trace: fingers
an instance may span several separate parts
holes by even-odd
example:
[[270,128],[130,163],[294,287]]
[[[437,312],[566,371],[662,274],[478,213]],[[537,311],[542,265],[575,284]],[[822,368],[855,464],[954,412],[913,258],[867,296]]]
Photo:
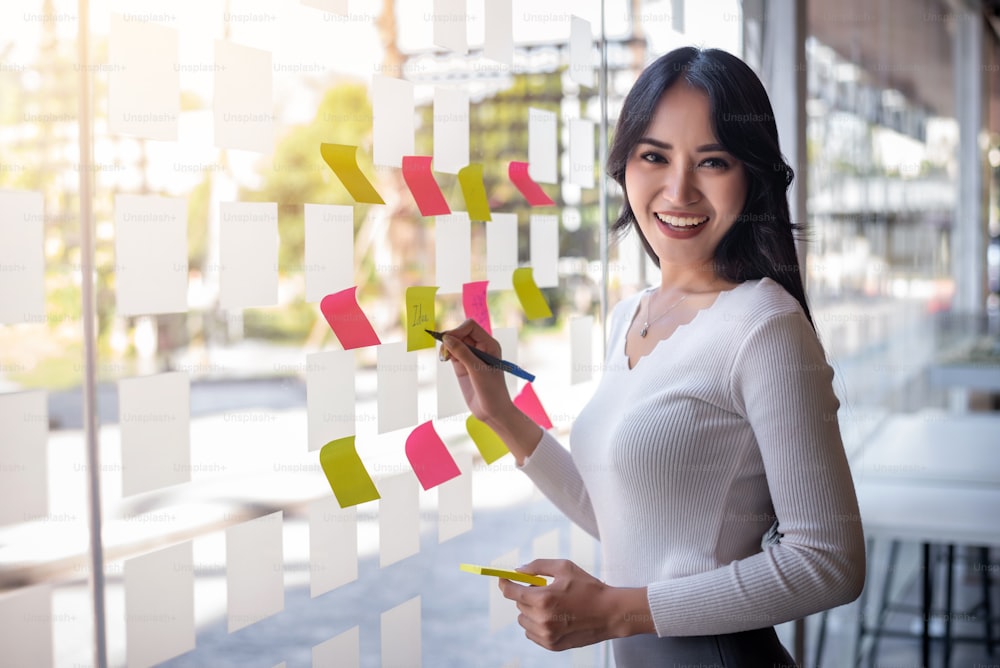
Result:
[[467,345],[472,346],[500,358],[501,348],[499,344],[479,323],[472,319],[468,319],[460,325],[450,330],[443,331],[442,334],[453,337],[461,341]]
[[562,559],[536,559],[529,563],[514,569],[523,572],[538,575],[545,575],[554,577],[567,574],[576,565],[570,561]]
[[531,599],[525,594],[534,588],[528,586],[519,584],[505,578],[499,578],[498,585],[504,597],[517,603],[519,609],[523,610],[532,607]]

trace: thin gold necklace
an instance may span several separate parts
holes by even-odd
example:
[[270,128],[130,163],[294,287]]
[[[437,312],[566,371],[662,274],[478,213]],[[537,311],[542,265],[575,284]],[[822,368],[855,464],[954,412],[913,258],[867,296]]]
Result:
[[648,320],[652,298],[652,293],[647,302],[647,318],[644,322],[639,334],[643,339],[647,336],[650,325],[654,324],[665,316],[687,299],[688,295],[684,295],[677,302],[672,305],[661,314],[652,320],[653,321]]

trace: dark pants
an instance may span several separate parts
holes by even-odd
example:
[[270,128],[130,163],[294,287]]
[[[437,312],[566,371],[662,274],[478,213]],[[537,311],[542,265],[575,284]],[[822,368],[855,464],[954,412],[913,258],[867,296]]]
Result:
[[797,668],[795,662],[780,642],[772,626],[738,633],[710,636],[669,637],[661,638],[651,635],[634,636],[613,641],[616,668]]

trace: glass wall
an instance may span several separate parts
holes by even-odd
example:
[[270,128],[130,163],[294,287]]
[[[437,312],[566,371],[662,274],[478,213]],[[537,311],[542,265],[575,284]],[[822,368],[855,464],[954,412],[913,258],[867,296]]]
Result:
[[[599,151],[603,109],[613,127],[622,97],[646,61],[675,45],[695,41],[739,51],[740,13],[735,0],[707,12],[697,3],[606,2],[594,3],[458,2],[208,0],[204,2],[97,0],[81,3],[90,23],[86,60],[78,57],[81,6],[69,0],[37,0],[0,7],[0,295],[0,508],[0,655],[18,665],[94,666],[95,609],[103,608],[108,665],[522,665],[605,665],[603,645],[554,655],[523,639],[512,603],[499,598],[494,582],[459,571],[460,562],[515,566],[536,557],[567,557],[597,573],[595,544],[538,495],[511,463],[474,443],[451,371],[432,347],[406,350],[415,314],[444,329],[475,313],[488,318],[508,357],[538,376],[530,390],[561,437],[593,387],[603,353],[602,298],[612,303],[645,285],[647,264],[634,240],[626,240],[601,262],[601,237],[617,193],[601,208]],[[319,454],[326,444],[368,473],[380,498],[334,495]],[[354,288],[358,309],[337,323],[368,322],[379,341],[350,342],[332,328],[322,298]],[[92,590],[88,484],[99,486],[103,584]],[[529,266],[552,316],[528,313],[512,287],[513,269]],[[550,203],[532,203],[509,173],[521,161]],[[86,399],[96,407],[97,471],[87,460]],[[437,480],[418,477],[425,446],[446,462]],[[94,322],[93,385],[89,383],[83,338],[86,318]],[[92,124],[78,116],[81,73],[92,95]],[[408,288],[435,286],[438,292],[420,307],[406,300]],[[607,96],[598,97],[602,36],[607,38]],[[405,170],[403,155],[432,157],[432,169]],[[87,259],[93,264],[94,305],[83,303]],[[79,157],[83,136],[92,137],[93,158]],[[81,207],[92,211],[92,251]],[[324,144],[346,147],[334,158],[320,153]],[[93,185],[81,203],[81,174]]]
[[[743,19],[739,0],[593,2],[325,0],[90,1],[87,61],[78,58],[79,8],[75,1],[34,0],[0,6],[0,624],[0,655],[25,665],[93,666],[95,600],[105,606],[108,665],[397,665],[608,666],[603,645],[552,655],[527,641],[493,582],[459,571],[460,562],[514,566],[538,557],[564,557],[598,573],[595,544],[536,493],[510,461],[474,442],[451,372],[431,346],[407,351],[408,330],[432,310],[435,327],[453,327],[471,313],[489,321],[507,356],[537,376],[530,390],[562,439],[603,367],[603,310],[656,279],[634,236],[601,248],[622,194],[602,176],[601,143],[636,75],[650,60],[676,46],[694,44],[742,52]],[[944,14],[929,2],[916,32],[928,49],[917,59],[901,40],[868,35],[892,24],[889,3],[854,14],[807,4],[808,287],[819,332],[837,371],[846,442],[853,450],[888,411],[945,402],[926,377],[952,297],[950,232],[956,201],[958,131],[953,107],[907,83],[924,77],[944,87],[953,75]],[[319,458],[328,443],[369,475],[380,500],[337,499]],[[100,488],[104,584],[94,599],[88,523],[88,485],[94,473]],[[529,313],[513,288],[514,269],[527,267],[552,313]],[[83,413],[86,397],[97,407],[98,471],[90,470]],[[519,162],[550,202],[534,205],[509,172]],[[95,324],[94,385],[88,383],[83,334],[86,317]],[[354,289],[358,311],[323,310],[324,297]],[[418,477],[426,446],[445,462],[437,480]],[[81,73],[92,94],[93,124],[82,123],[78,111]],[[351,343],[341,325],[368,323],[378,339]],[[93,263],[94,305],[82,301],[86,259]],[[93,252],[87,250],[80,205],[93,212]],[[421,307],[407,300],[408,288],[438,287]],[[84,136],[93,137],[93,157],[79,158]],[[81,201],[81,174],[93,182],[93,195]],[[998,220],[994,169],[989,220]]]
[[[946,31],[947,12],[934,13],[932,3],[918,11],[894,11],[891,3],[833,9],[810,3],[807,55],[808,257],[807,288],[816,307],[817,328],[841,378],[848,446],[854,449],[888,411],[945,405],[946,394],[928,383],[927,370],[939,347],[938,324],[951,307],[955,289],[952,277],[951,233],[956,206],[958,126],[953,109],[951,42]],[[926,47],[916,53],[906,45],[917,40]]]

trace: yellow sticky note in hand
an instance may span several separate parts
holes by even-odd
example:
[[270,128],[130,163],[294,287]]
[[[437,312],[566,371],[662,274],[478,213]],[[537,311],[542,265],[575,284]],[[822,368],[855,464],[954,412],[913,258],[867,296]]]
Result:
[[435,347],[436,341],[425,330],[435,330],[435,296],[438,286],[428,286],[426,287],[410,287],[405,290],[406,312],[406,329],[407,351],[411,351]]
[[466,421],[466,429],[486,463],[490,464],[507,454],[509,450],[500,437],[485,423],[473,416],[469,415]]
[[480,575],[496,577],[524,583],[534,586],[545,586],[549,583],[544,577],[537,575],[521,572],[516,570],[462,563],[460,566],[460,570]]
[[344,508],[380,498],[380,495],[356,450],[354,435],[330,441],[320,449],[320,464],[341,507]]
[[528,319],[530,320],[548,318],[552,318],[552,312],[543,295],[534,280],[533,271],[530,267],[522,267],[514,270],[512,280],[516,293]]

